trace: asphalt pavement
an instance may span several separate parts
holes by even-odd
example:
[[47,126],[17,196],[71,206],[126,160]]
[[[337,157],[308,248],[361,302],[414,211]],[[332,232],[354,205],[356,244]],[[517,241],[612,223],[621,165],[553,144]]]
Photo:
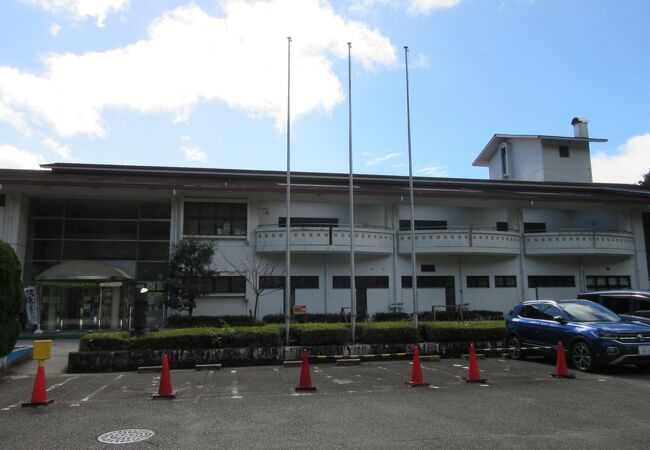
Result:
[[209,371],[171,370],[172,385],[178,396],[173,400],[152,400],[151,395],[159,386],[159,373],[65,374],[56,358],[75,342],[55,342],[55,359],[46,365],[48,396],[56,402],[42,409],[23,408],[19,405],[31,397],[36,363],[28,363],[0,374],[0,448],[15,449],[41,448],[80,449],[112,447],[97,440],[106,432],[121,431],[118,437],[142,437],[144,432],[128,432],[123,430],[147,430],[153,433],[147,440],[119,446],[130,448],[242,448],[246,449],[427,448],[645,448],[650,440],[650,371],[626,367],[589,374],[578,373],[574,380],[549,378],[555,367],[550,361],[516,361],[494,358],[479,361],[482,376],[488,379],[486,384],[466,384],[467,362],[453,359],[422,363],[424,378],[431,386],[413,389],[405,384],[413,370],[410,361],[365,362],[361,365],[341,367],[331,364],[311,364],[311,374],[316,393],[296,393],[301,369],[276,366],[229,368]]

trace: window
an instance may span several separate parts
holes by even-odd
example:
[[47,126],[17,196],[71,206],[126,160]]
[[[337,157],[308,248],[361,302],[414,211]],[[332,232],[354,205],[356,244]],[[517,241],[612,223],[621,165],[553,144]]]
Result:
[[509,231],[509,229],[508,222],[496,222],[496,231],[505,232]]
[[569,158],[570,156],[569,147],[567,146],[559,146],[559,157],[562,158]]
[[246,286],[246,280],[244,276],[217,276],[212,279],[211,288],[212,286],[211,292],[217,294],[228,294],[232,293],[245,294]]
[[546,224],[544,223],[537,223],[525,222],[524,225],[524,232],[527,233],[541,233],[546,232]]
[[489,282],[489,276],[467,276],[467,287],[470,288],[488,288],[490,287]]
[[494,277],[495,281],[495,287],[499,288],[510,287],[516,287],[517,285],[516,280],[516,276],[496,276]]
[[504,142],[499,148],[500,158],[501,164],[501,168],[502,178],[506,178],[510,175],[509,171],[508,160],[508,145]]
[[[319,289],[319,276],[290,276],[291,287],[294,289]],[[266,289],[284,289],[286,281],[284,276],[261,276],[259,280],[260,286]]]
[[[447,230],[447,221],[443,220],[415,220],[415,230]],[[405,231],[410,230],[410,220],[399,220],[399,227],[400,231]]]
[[435,265],[431,264],[422,264],[421,267],[421,272],[435,272]]
[[6,195],[4,194],[0,194],[0,207],[4,207],[6,203]]
[[[295,217],[291,217],[291,227],[304,226],[312,226],[310,227],[326,226],[324,227],[331,226],[338,227],[338,218],[317,218]],[[278,225],[281,227],[286,227],[286,217],[278,217]]]
[[[418,288],[439,288],[454,287],[454,276],[417,276],[416,280]],[[401,279],[402,284],[402,288],[412,288],[412,276],[402,276]]]
[[192,235],[209,236],[216,235],[245,236],[247,227],[247,205],[243,203],[192,202],[185,202],[184,207],[184,235]]
[[528,282],[529,288],[544,287],[575,287],[575,276],[558,276],[528,276]]
[[[355,276],[355,288],[360,289],[379,289],[377,288],[385,289],[389,288],[389,276]],[[335,289],[350,289],[350,276],[333,276],[333,282],[332,287]]]
[[631,289],[631,283],[630,276],[598,276],[588,275],[586,278],[586,288],[591,291],[604,290],[608,290]]

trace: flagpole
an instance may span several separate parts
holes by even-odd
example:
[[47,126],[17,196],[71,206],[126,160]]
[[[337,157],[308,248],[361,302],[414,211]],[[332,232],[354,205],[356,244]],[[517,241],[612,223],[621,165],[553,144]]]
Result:
[[290,89],[291,49],[291,37],[288,37],[288,80],[287,103],[287,164],[286,187],[286,257],[285,294],[284,298],[285,304],[285,345],[289,347],[290,337],[290,313],[291,277],[290,264],[291,260],[290,247],[290,226],[291,222],[290,203]]
[[350,226],[350,284],[351,306],[351,339],[353,344],[355,342],[356,320],[357,313],[356,302],[355,265],[355,250],[354,227],[354,204],[353,181],[352,135],[352,109],[351,76],[351,43],[348,41],[348,88],[349,138],[349,204]]
[[413,314],[414,325],[417,329],[418,325],[418,305],[417,282],[416,272],[417,274],[415,247],[415,230],[414,207],[413,179],[412,174],[412,162],[411,139],[410,112],[409,87],[408,64],[408,46],[404,46],[405,56],[406,80],[407,121],[408,145],[409,173],[410,214],[411,246],[412,280],[413,308],[414,316]]

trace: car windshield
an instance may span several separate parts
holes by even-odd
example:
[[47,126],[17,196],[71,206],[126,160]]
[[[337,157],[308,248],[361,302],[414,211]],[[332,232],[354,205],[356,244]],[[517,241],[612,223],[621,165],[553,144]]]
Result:
[[583,302],[569,302],[557,304],[567,315],[572,321],[579,322],[617,322],[621,320],[620,317],[608,309],[598,304]]

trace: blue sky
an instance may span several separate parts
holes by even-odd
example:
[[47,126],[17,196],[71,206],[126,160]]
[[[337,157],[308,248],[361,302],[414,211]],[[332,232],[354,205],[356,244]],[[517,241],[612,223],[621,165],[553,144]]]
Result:
[[635,183],[650,167],[650,2],[639,0],[355,0],[344,1],[302,0],[232,1],[206,0],[2,0],[0,12],[0,167],[33,168],[44,162],[97,163],[286,170],[286,104],[287,36],[292,36],[292,77],[291,168],[297,171],[348,172],[347,41],[352,42],[352,88],[354,172],[403,175],[408,174],[404,56],[403,45],[409,45],[413,165],[414,175],[486,179],[488,170],[471,164],[494,133],[572,135],[571,118],[578,116],[590,118],[590,136],[610,139],[607,143],[591,144],[594,181]]

